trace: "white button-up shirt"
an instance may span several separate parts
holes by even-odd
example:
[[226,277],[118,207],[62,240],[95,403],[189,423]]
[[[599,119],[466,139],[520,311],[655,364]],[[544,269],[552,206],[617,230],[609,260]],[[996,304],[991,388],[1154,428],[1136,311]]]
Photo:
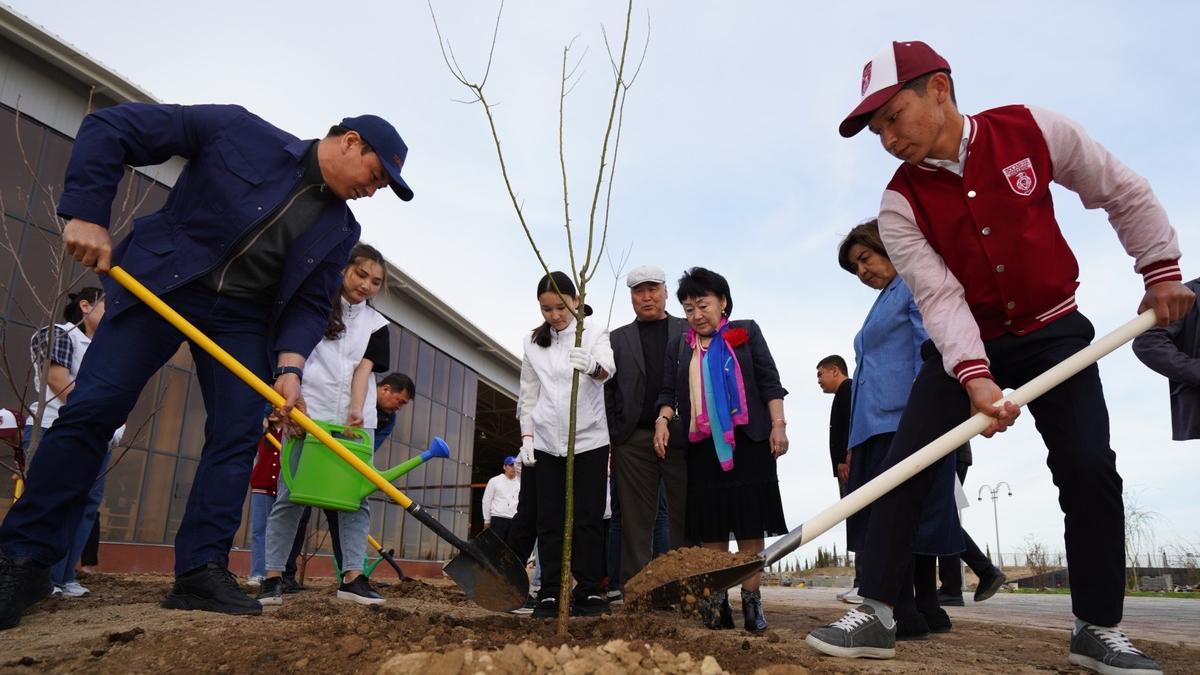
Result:
[[[535,449],[557,456],[566,456],[569,422],[571,385],[573,369],[569,362],[569,353],[574,345],[576,324],[574,320],[561,332],[551,330],[551,344],[543,349],[529,338],[525,339],[520,381],[521,387],[517,408],[522,434],[533,434]],[[609,441],[604,399],[604,381],[580,373],[578,392],[575,453],[579,453],[607,446]],[[615,371],[615,364],[607,329],[585,326],[582,345],[611,378]]]

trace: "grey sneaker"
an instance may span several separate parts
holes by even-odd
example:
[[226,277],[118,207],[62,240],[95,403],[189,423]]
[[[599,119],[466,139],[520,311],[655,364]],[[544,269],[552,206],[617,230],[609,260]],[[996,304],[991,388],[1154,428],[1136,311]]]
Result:
[[1110,628],[1088,624],[1074,633],[1070,646],[1069,662],[1105,675],[1154,675],[1162,672],[1161,665],[1134,647],[1119,627]]
[[850,611],[838,621],[808,633],[805,641],[813,648],[825,654],[839,657],[889,659],[895,657],[896,631],[895,626],[889,629],[881,621],[870,606],[862,605]]

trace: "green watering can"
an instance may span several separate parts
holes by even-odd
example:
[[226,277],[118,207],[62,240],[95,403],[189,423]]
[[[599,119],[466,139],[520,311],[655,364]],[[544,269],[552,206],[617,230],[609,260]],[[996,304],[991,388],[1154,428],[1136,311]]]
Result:
[[[281,475],[289,490],[291,502],[340,511],[356,511],[363,499],[379,489],[355,469],[331,451],[321,440],[310,434],[299,437],[290,437],[284,445],[280,459]],[[344,447],[365,463],[371,464],[373,451],[371,437],[366,429],[338,425],[314,420],[317,425],[340,440]],[[432,458],[445,458],[451,455],[447,443],[440,437],[435,437],[427,450],[390,469],[379,470],[381,477],[391,482]],[[293,473],[292,456],[296,443],[301,437],[303,442],[298,463]]]

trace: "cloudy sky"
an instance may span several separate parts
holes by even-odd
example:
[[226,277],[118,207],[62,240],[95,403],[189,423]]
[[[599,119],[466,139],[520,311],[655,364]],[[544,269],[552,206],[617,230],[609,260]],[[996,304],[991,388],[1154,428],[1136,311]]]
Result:
[[[792,448],[779,469],[789,525],[797,526],[837,498],[826,453],[829,398],[815,387],[814,363],[830,352],[852,357],[852,340],[875,295],[836,265],[836,246],[849,227],[876,214],[880,193],[896,165],[869,135],[841,140],[836,125],[856,101],[862,64],[891,39],[927,40],[952,63],[960,106],[968,113],[1007,103],[1033,103],[1072,116],[1152,184],[1180,234],[1186,277],[1195,276],[1200,208],[1194,201],[1200,141],[1186,126],[1200,105],[1193,34],[1200,12],[1191,2],[1009,2],[1001,3],[910,3],[674,2],[638,3],[631,43],[644,44],[649,14],[649,53],[628,101],[609,232],[615,258],[628,249],[629,265],[658,264],[674,279],[692,264],[712,267],[730,278],[738,315],[761,323],[791,395],[786,399]],[[355,207],[368,242],[513,351],[539,319],[533,288],[541,273],[504,191],[482,107],[454,102],[466,96],[444,64],[425,2],[350,4],[303,2],[79,2],[71,0],[8,0],[14,8],[167,102],[237,102],[299,136],[315,137],[343,116],[372,112],[392,120],[412,149],[404,171],[417,196],[407,205],[384,193]],[[557,147],[557,99],[563,46],[574,38],[582,79],[567,100],[566,144],[574,223],[585,223],[612,84],[600,26],[619,36],[625,5],[611,2],[509,0],[503,18],[488,88],[513,179],[537,239],[552,266],[567,267]],[[1120,471],[1141,508],[1156,512],[1156,548],[1200,547],[1200,507],[1194,497],[1198,444],[1170,442],[1167,385],[1124,349],[1102,363]],[[1007,557],[1030,537],[1061,551],[1062,522],[1039,438],[1028,416],[1001,438],[977,442],[964,522],[980,543],[995,541],[991,503],[973,501],[981,485],[1007,481],[1014,495],[1000,500],[1000,544]],[[1102,333],[1133,317],[1142,289],[1102,212],[1086,212],[1072,193],[1057,190],[1059,220],[1081,263],[1080,305]],[[469,76],[483,73],[496,5],[490,2],[436,2],[441,27]],[[589,300],[605,318],[614,286],[614,270],[603,262]],[[614,327],[634,318],[622,285],[611,316]],[[827,547],[845,540],[840,526],[818,541]]]

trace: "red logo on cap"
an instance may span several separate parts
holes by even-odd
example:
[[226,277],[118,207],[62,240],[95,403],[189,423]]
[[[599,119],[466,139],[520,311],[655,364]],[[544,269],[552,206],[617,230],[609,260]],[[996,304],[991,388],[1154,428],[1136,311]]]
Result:
[[860,96],[865,94],[870,84],[872,72],[872,62],[868,62],[864,67],[862,77]]

